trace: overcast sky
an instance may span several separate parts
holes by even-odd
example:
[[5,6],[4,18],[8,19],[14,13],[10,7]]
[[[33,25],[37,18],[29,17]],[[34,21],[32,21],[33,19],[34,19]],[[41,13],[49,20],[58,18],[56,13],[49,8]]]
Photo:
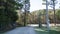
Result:
[[[44,5],[42,5],[43,1],[41,0],[30,0],[30,5],[31,3],[30,7],[30,11],[33,11],[41,9],[45,9],[47,7]],[[58,2],[56,6],[56,9],[59,8],[59,2],[60,0],[57,0]],[[48,8],[51,9],[51,7]]]

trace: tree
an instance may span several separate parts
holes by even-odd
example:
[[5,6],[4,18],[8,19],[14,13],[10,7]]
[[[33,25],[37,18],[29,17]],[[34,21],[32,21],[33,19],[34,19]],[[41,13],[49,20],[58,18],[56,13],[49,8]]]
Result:
[[54,13],[54,22],[56,26],[56,20],[55,9],[55,4],[57,3],[56,0],[51,0],[50,5],[52,5]]
[[23,4],[24,4],[24,8],[23,6],[24,10],[24,26],[26,26],[26,16],[30,8],[30,1],[29,0],[25,0]]
[[13,25],[17,22],[16,21],[18,18],[17,12],[15,10],[20,6],[21,6],[23,5],[15,2],[17,1],[13,0],[0,0],[0,29],[5,29],[8,25],[10,28],[9,24],[14,27],[16,25]]
[[56,13],[58,21],[59,19],[60,21],[60,11],[59,9]]
[[41,28],[42,27],[41,20],[41,11],[38,12],[38,17],[39,27]]
[[49,21],[49,19],[48,15],[49,17],[48,12],[48,4],[49,6],[48,0],[42,0],[47,2],[46,3],[45,6],[46,4],[46,20],[48,31],[50,30],[49,23],[50,25]]

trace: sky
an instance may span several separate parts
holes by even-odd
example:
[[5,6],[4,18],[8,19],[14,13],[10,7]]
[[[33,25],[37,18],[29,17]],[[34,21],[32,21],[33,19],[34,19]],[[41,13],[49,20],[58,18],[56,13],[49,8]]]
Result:
[[[42,5],[43,1],[41,0],[30,0],[30,12],[41,9],[46,9],[46,5]],[[59,8],[59,4],[60,0],[56,0],[59,2],[57,3],[55,8],[58,9]],[[47,8],[51,9],[53,8],[49,7]]]

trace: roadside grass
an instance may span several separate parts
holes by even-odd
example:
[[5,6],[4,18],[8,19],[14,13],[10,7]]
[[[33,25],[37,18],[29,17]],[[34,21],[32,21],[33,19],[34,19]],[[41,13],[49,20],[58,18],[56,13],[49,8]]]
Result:
[[54,27],[50,27],[50,31],[48,31],[46,27],[38,28],[40,27],[35,27],[36,34],[60,34],[60,26],[52,26]]

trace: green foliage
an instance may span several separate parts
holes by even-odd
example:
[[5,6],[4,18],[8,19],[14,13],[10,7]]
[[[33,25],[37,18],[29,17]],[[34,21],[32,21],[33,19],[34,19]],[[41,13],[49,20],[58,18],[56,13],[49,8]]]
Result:
[[58,21],[59,19],[60,21],[60,11],[59,9],[56,13]]
[[[15,23],[18,18],[18,16],[16,11],[17,7],[19,9],[18,7],[21,7],[21,9],[23,5],[18,3],[17,4],[15,0],[0,0],[0,26],[1,26],[5,25],[4,26],[8,24],[8,25],[13,23],[14,21]],[[1,24],[2,24],[3,25],[1,25]]]

